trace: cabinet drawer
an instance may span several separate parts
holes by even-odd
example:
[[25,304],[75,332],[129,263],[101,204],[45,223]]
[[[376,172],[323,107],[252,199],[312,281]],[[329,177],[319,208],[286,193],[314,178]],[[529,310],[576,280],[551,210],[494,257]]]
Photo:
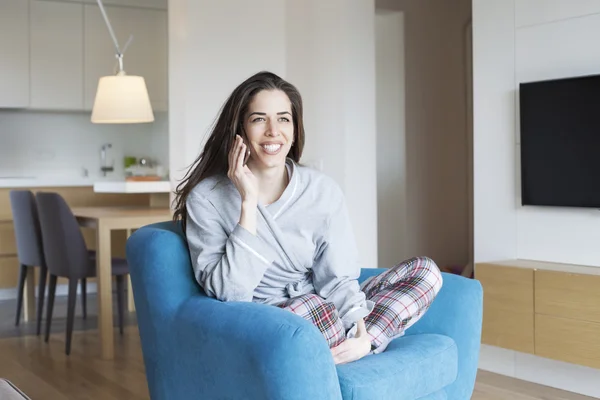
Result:
[[546,315],[536,314],[535,354],[544,357],[600,369],[600,323],[576,320]]
[[14,232],[13,223],[9,222],[4,222],[0,221],[0,256],[7,255],[16,255],[17,253],[16,242]]
[[12,212],[11,208],[9,194],[11,189],[6,189],[2,188],[0,191],[0,221],[12,221]]
[[16,257],[0,257],[0,289],[10,288],[14,288],[18,286],[19,267],[19,263]]
[[541,314],[572,319],[582,320],[592,322],[600,323],[600,276],[551,271],[536,270],[535,275],[535,300],[536,314]]
[[484,295],[482,342],[486,344],[528,353],[534,353],[534,271],[530,269],[508,267],[491,264],[476,264],[475,277],[482,283]]

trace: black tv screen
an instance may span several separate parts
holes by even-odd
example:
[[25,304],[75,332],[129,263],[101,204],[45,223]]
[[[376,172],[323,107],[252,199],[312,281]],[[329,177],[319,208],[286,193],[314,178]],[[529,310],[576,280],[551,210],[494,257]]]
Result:
[[536,82],[521,83],[519,96],[520,100],[521,174],[522,204],[527,205],[600,208],[600,75]]

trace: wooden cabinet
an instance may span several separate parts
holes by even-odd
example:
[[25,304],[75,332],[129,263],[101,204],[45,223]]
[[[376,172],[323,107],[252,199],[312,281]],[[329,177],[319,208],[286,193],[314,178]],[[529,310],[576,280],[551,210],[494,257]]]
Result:
[[536,313],[571,319],[575,319],[600,323],[600,276],[553,271],[535,270],[535,293]]
[[484,315],[482,331],[482,343],[533,354],[543,357],[600,369],[600,269],[591,267],[521,260],[476,264],[475,277],[481,282],[484,292]]
[[27,0],[0,0],[0,108],[22,108],[29,107],[29,5]]
[[[115,48],[96,0],[0,0],[0,108],[25,108],[45,110],[92,110],[99,77],[115,74],[116,69]],[[168,107],[168,54],[167,50],[168,38],[166,0],[104,0],[107,13],[121,46],[125,45],[131,33],[135,38],[125,54],[125,70],[130,75],[139,75],[145,78],[154,111],[166,111]]]
[[19,270],[20,265],[18,260],[16,256],[0,256],[0,289],[10,288],[14,288],[18,286],[18,282]]
[[[145,8],[150,8],[166,10],[168,6],[167,0],[103,0],[103,5],[115,5],[136,7]],[[97,4],[97,0],[62,0],[60,1],[68,2],[84,4]],[[39,0],[42,1],[55,1],[53,0]]]
[[542,356],[596,368],[600,368],[600,276],[587,274],[555,271],[535,270],[535,299],[536,325],[535,354]]
[[[131,34],[134,40],[124,54],[124,68],[127,74],[144,76],[153,108],[156,112],[167,110],[167,43],[168,39],[167,22],[167,13],[161,10],[106,6],[105,8],[120,46],[124,46]],[[85,5],[84,18],[84,105],[86,110],[92,109],[98,83],[100,77],[114,74],[117,66],[114,46],[98,6]]]
[[33,0],[31,4],[30,14],[31,76],[31,108],[39,109],[70,110],[83,110],[83,4]]
[[484,289],[484,305],[482,335],[483,343],[527,353],[534,353],[534,274],[533,270],[486,264],[477,264],[476,277],[481,283]]
[[9,221],[0,221],[0,256],[13,256],[17,254],[16,239],[15,239],[13,223]]
[[600,323],[574,319],[564,318],[536,313],[536,317],[535,354],[539,356],[594,368],[600,369]]

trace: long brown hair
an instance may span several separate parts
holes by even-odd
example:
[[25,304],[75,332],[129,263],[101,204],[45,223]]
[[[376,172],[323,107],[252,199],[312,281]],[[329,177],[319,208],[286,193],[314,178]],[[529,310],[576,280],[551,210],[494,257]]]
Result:
[[303,123],[303,109],[301,96],[297,88],[274,73],[263,71],[252,76],[238,86],[227,99],[222,108],[210,135],[201,153],[191,166],[175,191],[175,200],[174,221],[181,219],[185,233],[187,213],[186,201],[193,188],[204,179],[219,174],[226,174],[228,170],[228,154],[237,134],[243,137],[243,119],[254,96],[264,90],[281,90],[287,95],[291,103],[294,131],[294,140],[288,156],[296,162],[300,162],[305,140],[305,135]]

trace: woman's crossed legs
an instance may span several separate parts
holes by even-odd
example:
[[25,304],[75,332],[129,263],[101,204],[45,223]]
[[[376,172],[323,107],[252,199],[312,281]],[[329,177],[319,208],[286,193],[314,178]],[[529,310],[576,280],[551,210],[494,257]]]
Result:
[[[371,339],[372,353],[379,353],[385,350],[390,341],[399,336],[423,316],[434,300],[442,285],[442,277],[437,265],[428,257],[416,257],[405,261],[384,272],[365,281],[361,287],[367,298],[375,303],[374,309],[365,319],[366,330]],[[330,348],[337,346],[346,339],[346,333],[335,306],[315,294],[307,294],[289,300],[277,305],[312,322],[323,334]]]

